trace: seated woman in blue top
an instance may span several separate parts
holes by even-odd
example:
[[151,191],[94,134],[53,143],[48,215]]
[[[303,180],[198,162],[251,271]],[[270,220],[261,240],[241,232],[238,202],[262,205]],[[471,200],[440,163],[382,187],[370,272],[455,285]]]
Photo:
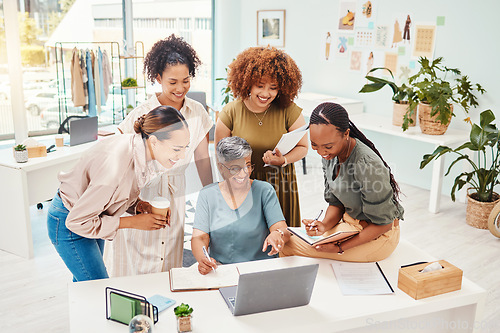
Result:
[[[206,186],[200,192],[196,208],[193,234],[191,244],[193,254],[199,264],[198,269],[201,274],[207,274],[217,267],[217,263],[225,264],[271,258],[279,253],[290,237],[284,217],[275,191],[271,184],[263,181],[249,179],[253,168],[251,161],[252,149],[247,141],[239,137],[225,137],[217,144],[216,151],[219,169],[224,181]],[[210,249],[210,259],[204,254],[203,247]],[[270,245],[270,251],[265,253]]]

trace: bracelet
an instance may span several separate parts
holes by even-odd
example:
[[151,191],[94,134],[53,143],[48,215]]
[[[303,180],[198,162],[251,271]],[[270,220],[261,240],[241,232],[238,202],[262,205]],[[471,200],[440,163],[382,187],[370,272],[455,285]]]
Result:
[[283,239],[284,235],[284,232],[282,230],[278,229],[274,230],[277,231],[279,234],[280,232],[280,234]]
[[337,245],[339,249],[338,254],[338,255],[342,255],[344,252],[341,247],[341,243],[339,242],[335,245]]
[[281,166],[282,167],[284,167],[288,165],[288,164],[286,156],[283,156],[285,161]]

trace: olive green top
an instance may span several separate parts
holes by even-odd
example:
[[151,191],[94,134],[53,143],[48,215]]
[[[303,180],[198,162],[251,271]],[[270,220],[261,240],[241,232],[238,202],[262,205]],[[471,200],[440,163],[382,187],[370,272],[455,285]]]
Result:
[[323,169],[325,181],[325,187],[324,198],[331,205],[344,207],[347,214],[355,219],[368,221],[379,225],[383,225],[392,223],[394,219],[403,219],[404,208],[398,203],[393,200],[393,191],[390,182],[390,176],[388,168],[384,165],[380,157],[372,150],[357,138],[356,144],[347,160],[340,164],[340,170],[338,175],[335,179],[335,171],[338,164],[338,158],[327,160],[323,159]]

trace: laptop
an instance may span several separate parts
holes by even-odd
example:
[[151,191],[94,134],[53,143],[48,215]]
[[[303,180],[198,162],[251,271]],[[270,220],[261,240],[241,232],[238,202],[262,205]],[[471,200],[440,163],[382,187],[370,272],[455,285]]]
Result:
[[301,306],[309,304],[318,270],[319,264],[314,264],[310,265],[302,266],[281,269],[243,274],[240,275],[238,285],[229,287],[220,288],[219,291],[234,316],[250,314],[281,309]]
[[70,146],[74,146],[85,143],[97,140],[98,134],[98,117],[97,116],[93,117],[89,117],[71,120],[69,123],[70,143],[69,141]]

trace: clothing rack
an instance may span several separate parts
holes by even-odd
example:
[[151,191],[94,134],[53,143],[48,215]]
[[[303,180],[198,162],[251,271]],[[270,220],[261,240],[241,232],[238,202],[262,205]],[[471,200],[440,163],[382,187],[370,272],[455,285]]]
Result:
[[[124,104],[124,90],[132,88],[122,88],[122,76],[121,59],[139,59],[144,58],[144,46],[142,42],[135,42],[135,55],[127,56],[120,55],[120,46],[118,42],[55,42],[56,71],[59,113],[59,124],[69,115],[67,101],[68,91],[71,91],[71,87],[66,84],[67,78],[71,77],[65,68],[65,51],[74,47],[83,46],[80,48],[93,48],[98,47],[109,52],[109,59],[110,63],[112,80],[110,90],[108,96],[111,96],[113,123],[114,125],[124,119],[124,112],[126,108]],[[117,105],[114,97],[119,94],[120,95],[121,105]],[[144,92],[146,97],[146,88],[144,83],[144,86],[134,87],[135,89],[144,88]],[[135,77],[137,81],[138,75],[137,66],[135,66]],[[117,84],[121,88],[117,94]],[[118,68],[118,75],[116,75],[116,65]],[[139,56],[137,53],[138,51],[143,51]],[[69,49],[68,45],[72,46]]]

